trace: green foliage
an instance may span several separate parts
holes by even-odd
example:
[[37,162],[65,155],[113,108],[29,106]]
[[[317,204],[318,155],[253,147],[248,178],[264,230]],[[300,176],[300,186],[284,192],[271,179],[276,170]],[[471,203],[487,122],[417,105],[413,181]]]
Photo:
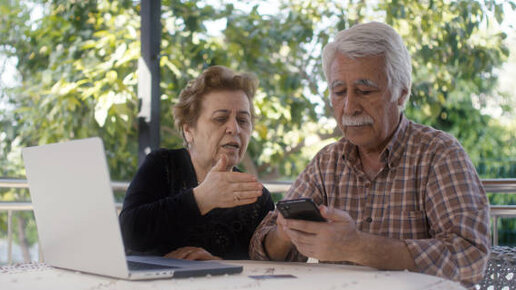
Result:
[[[11,23],[1,28],[13,33],[3,34],[1,42],[5,47],[11,48],[12,54],[18,58],[18,69],[23,79],[19,87],[9,91],[7,100],[15,109],[13,113],[14,120],[3,120],[9,132],[3,144],[16,142],[23,146],[51,143],[58,141],[96,136],[103,137],[108,153],[108,157],[114,178],[127,178],[133,173],[136,162],[133,152],[137,146],[135,124],[137,109],[136,85],[137,81],[136,64],[140,51],[138,36],[139,21],[138,12],[132,6],[115,1],[98,3],[98,1],[55,1],[43,4],[48,8],[43,17],[34,23],[35,29],[31,29],[25,24],[29,11],[24,11],[21,2],[18,8],[25,13],[21,19],[17,18],[18,10],[6,11],[12,17],[6,17]],[[5,171],[4,176],[14,173]],[[24,176],[15,171],[15,176]]]
[[451,133],[459,139],[477,166],[489,159],[505,157],[507,144],[504,135],[509,132],[493,122],[490,117],[481,113],[478,107],[473,106],[474,99],[482,102],[485,97],[498,93],[494,90],[497,79],[495,68],[500,66],[507,58],[509,51],[504,42],[506,36],[503,32],[486,29],[493,20],[499,23],[503,20],[503,3],[472,1],[454,1],[449,3],[440,1],[407,1],[397,1],[401,7],[390,7],[380,5],[386,12],[386,21],[400,31],[413,57],[413,71],[414,81],[411,102],[407,109],[407,113],[411,119]]
[[[495,124],[472,104],[472,98],[480,99],[493,92],[497,77],[493,70],[507,58],[508,50],[504,43],[505,33],[489,30],[488,23],[503,20],[502,3],[470,1],[382,1],[374,5],[366,5],[364,1],[279,1],[277,13],[265,14],[259,9],[267,3],[256,2],[247,12],[237,9],[233,4],[215,5],[196,0],[184,1],[169,0],[162,4],[161,87],[162,91],[161,116],[162,147],[178,147],[183,142],[174,127],[171,108],[186,83],[209,65],[220,64],[257,74],[261,82],[255,103],[259,118],[248,152],[261,176],[267,178],[292,178],[298,174],[320,145],[340,136],[332,117],[321,69],[320,50],[335,32],[361,21],[383,18],[401,33],[413,56],[414,83],[411,101],[407,109],[408,116],[415,120],[452,133],[461,141],[477,165],[486,160],[504,156],[504,128]],[[2,53],[17,57],[22,84],[7,93],[6,99],[15,109],[11,119],[2,119],[6,132],[2,144],[5,153],[12,152],[10,142],[25,146],[98,135],[104,139],[114,179],[130,179],[135,169],[137,125],[137,60],[139,56],[139,5],[131,1],[55,1],[38,3],[44,6],[44,15],[29,27],[30,13],[25,1],[1,6],[4,12],[1,39]],[[207,28],[221,22],[222,31],[214,33]],[[3,173],[23,177],[20,169]],[[307,143],[307,136],[315,140]]]

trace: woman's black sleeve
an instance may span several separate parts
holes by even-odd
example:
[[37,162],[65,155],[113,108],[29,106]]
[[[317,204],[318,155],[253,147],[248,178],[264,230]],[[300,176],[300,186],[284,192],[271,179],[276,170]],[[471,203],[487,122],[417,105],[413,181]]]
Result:
[[267,212],[274,210],[275,207],[272,198],[271,194],[268,190],[267,188],[263,187],[262,193],[263,199],[259,202],[261,202],[261,211],[260,213],[259,224],[263,218],[269,213]]
[[172,190],[177,187],[170,184],[175,180],[170,180],[169,161],[163,149],[149,154],[137,172],[128,189],[120,217],[121,230],[127,253],[151,254],[164,255],[171,249],[176,248],[181,239],[183,231],[201,217],[199,210],[194,197],[192,188]]

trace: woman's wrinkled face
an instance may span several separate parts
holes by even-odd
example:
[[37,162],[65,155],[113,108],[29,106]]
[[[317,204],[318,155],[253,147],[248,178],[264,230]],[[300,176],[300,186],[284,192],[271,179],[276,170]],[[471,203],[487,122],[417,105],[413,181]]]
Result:
[[238,164],[243,157],[247,148],[251,133],[252,127],[250,107],[249,99],[242,90],[233,91],[227,90],[214,91],[204,95],[201,105],[201,111],[195,126],[184,125],[183,129],[189,146],[189,150],[194,164],[198,164],[206,169],[211,169],[219,159],[221,155],[226,155],[228,162],[228,169]]

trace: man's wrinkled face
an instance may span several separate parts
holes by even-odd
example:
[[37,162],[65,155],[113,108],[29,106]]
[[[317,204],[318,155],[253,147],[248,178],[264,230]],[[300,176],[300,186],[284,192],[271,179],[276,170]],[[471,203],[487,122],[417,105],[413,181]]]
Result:
[[330,93],[334,116],[346,139],[363,149],[381,151],[398,125],[400,114],[398,106],[403,98],[391,102],[391,94],[387,86],[387,78],[385,70],[384,56],[371,56],[353,59],[337,52],[336,56],[330,67],[329,78]]

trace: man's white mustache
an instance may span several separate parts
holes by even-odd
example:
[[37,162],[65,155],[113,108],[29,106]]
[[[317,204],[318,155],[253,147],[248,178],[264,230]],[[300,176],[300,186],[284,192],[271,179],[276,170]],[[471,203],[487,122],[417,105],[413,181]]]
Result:
[[369,115],[351,116],[343,115],[341,119],[342,125],[345,126],[356,126],[371,125],[373,124],[373,120]]

